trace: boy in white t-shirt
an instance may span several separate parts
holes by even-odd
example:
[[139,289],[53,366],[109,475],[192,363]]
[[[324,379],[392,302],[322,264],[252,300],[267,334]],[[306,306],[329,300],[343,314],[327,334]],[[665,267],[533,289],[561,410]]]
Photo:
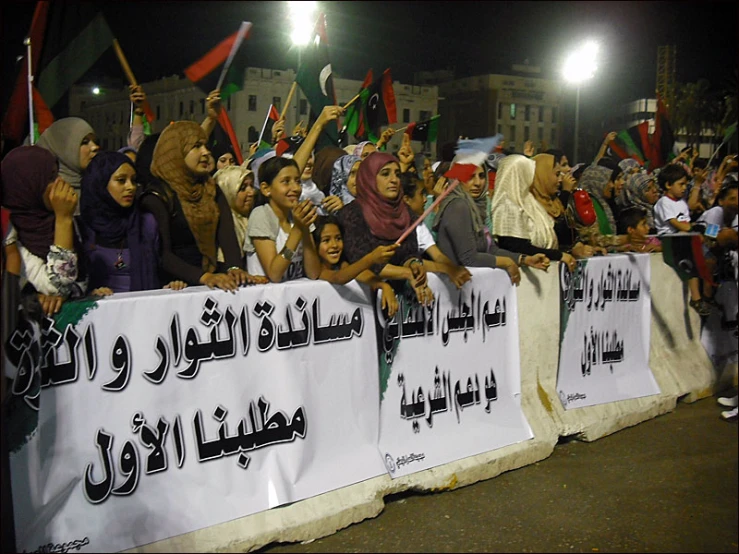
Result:
[[[683,198],[688,183],[688,175],[683,167],[675,164],[669,164],[658,175],[658,183],[664,192],[663,197],[654,205],[654,221],[658,236],[691,231],[691,224],[690,211],[687,203]],[[709,316],[711,307],[701,298],[700,289],[700,282],[698,277],[688,279],[688,286],[691,299],[689,303],[701,316]]]

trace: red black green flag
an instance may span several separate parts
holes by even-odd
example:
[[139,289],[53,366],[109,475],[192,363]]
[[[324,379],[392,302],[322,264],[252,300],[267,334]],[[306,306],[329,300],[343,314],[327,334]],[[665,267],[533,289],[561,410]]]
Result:
[[280,115],[274,105],[270,104],[269,110],[260,134],[258,142],[259,144],[259,148],[272,148],[272,130],[275,123],[280,119]]
[[374,81],[367,91],[367,100],[365,106],[365,117],[368,139],[373,142],[377,142],[381,133],[381,127],[385,125],[389,125],[397,122],[396,103],[392,83],[392,79],[389,67],[383,73],[380,78]]
[[[34,99],[34,109],[40,133],[54,120],[51,112],[69,90],[94,64],[113,43],[114,37],[105,19],[98,3],[77,2],[73,3],[38,1],[28,35],[31,40],[32,66],[35,86]],[[2,125],[4,136],[12,142],[20,143],[29,132],[27,125],[28,115],[27,61],[24,56],[13,93],[9,101]]]
[[251,23],[245,23],[239,30],[222,41],[197,61],[184,70],[185,75],[202,90],[207,94],[217,88],[220,72],[214,70],[222,67],[233,53],[232,62],[227,71],[226,77],[221,87],[221,98],[224,103],[220,112],[212,143],[228,141],[239,164],[244,163],[240,145],[225,107],[225,102],[230,95],[243,87],[243,72],[246,66],[240,45],[242,41],[248,38],[251,27]]
[[374,81],[372,68],[367,74],[358,93],[359,98],[348,108],[344,118],[344,125],[342,130],[342,134],[347,133],[351,135],[359,141],[363,141],[367,140],[367,131],[365,123],[365,108],[369,95],[369,87]]
[[663,258],[664,262],[675,270],[681,280],[686,281],[692,278],[700,278],[714,285],[710,270],[706,266],[701,237],[699,233],[677,233],[669,235],[663,235],[659,237],[662,244]]
[[438,121],[441,115],[436,115],[427,121],[410,123],[406,129],[405,133],[409,135],[410,140],[422,142],[434,142],[437,140],[438,128]]

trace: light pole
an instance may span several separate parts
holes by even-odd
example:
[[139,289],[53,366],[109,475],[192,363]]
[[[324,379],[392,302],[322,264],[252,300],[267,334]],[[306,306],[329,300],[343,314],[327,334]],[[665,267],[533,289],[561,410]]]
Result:
[[593,41],[588,41],[582,45],[579,49],[570,54],[565,63],[563,70],[563,76],[566,81],[576,85],[576,100],[574,144],[573,159],[573,164],[579,163],[578,151],[579,149],[579,111],[580,89],[581,84],[588,79],[592,78],[597,68],[596,61],[596,57],[598,50],[598,44]]

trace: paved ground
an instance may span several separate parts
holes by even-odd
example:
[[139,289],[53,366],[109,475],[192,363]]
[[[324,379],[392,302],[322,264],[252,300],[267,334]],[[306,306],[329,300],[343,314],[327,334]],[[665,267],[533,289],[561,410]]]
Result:
[[679,404],[675,411],[591,443],[573,442],[558,445],[552,455],[546,460],[458,490],[434,494],[403,494],[386,500],[386,509],[376,518],[356,524],[333,535],[308,544],[270,545],[259,551],[277,554],[292,552],[722,552],[738,552],[739,536],[738,423],[720,420],[721,409],[712,397],[692,404]]

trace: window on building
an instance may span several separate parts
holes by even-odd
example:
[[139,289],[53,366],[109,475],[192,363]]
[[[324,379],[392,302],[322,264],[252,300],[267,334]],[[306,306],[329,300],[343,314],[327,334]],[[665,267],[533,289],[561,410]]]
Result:
[[160,120],[161,118],[161,109],[160,105],[157,105],[156,108],[156,120]]
[[249,143],[253,143],[256,142],[259,138],[259,134],[255,127],[254,126],[250,126],[248,130],[248,139]]
[[538,129],[538,141],[541,142],[543,141],[543,129],[544,128],[540,127]]
[[497,128],[497,132],[498,134],[502,134],[502,125],[500,124],[498,124]]
[[190,100],[190,114],[194,114],[195,109],[195,105],[194,100]]
[[180,102],[179,105],[179,116],[182,117],[184,113],[184,102]]
[[299,109],[300,115],[306,115],[308,112],[308,103],[306,99],[300,99],[299,104]]
[[499,121],[502,117],[502,103],[499,102],[497,108],[497,117]]
[[425,121],[429,120],[432,116],[432,112],[430,111],[424,110],[420,110],[419,115],[419,121]]
[[543,122],[543,118],[544,110],[543,106],[539,106],[538,111],[538,120],[541,124]]
[[281,97],[273,97],[272,102],[272,103],[277,111],[280,112],[281,110]]
[[248,111],[256,111],[257,109],[257,96],[255,95],[249,95],[248,100]]
[[201,114],[205,114],[205,99],[200,99],[200,108]]
[[526,141],[530,140],[530,131],[528,126],[525,126],[524,129],[524,141]]
[[403,123],[409,123],[410,121],[410,109],[406,109],[408,108],[404,109],[403,110]]
[[551,131],[551,144],[556,144],[556,131],[557,130],[553,129]]
[[510,106],[510,117],[511,119],[515,119],[516,117],[516,105],[515,103],[511,103]]
[[531,106],[527,105],[525,107],[525,121],[530,121],[530,116]]
[[513,124],[511,127],[510,125],[510,133],[509,140],[511,143],[515,143],[516,139],[516,128]]
[[557,108],[553,107],[552,110],[552,124],[557,123]]

